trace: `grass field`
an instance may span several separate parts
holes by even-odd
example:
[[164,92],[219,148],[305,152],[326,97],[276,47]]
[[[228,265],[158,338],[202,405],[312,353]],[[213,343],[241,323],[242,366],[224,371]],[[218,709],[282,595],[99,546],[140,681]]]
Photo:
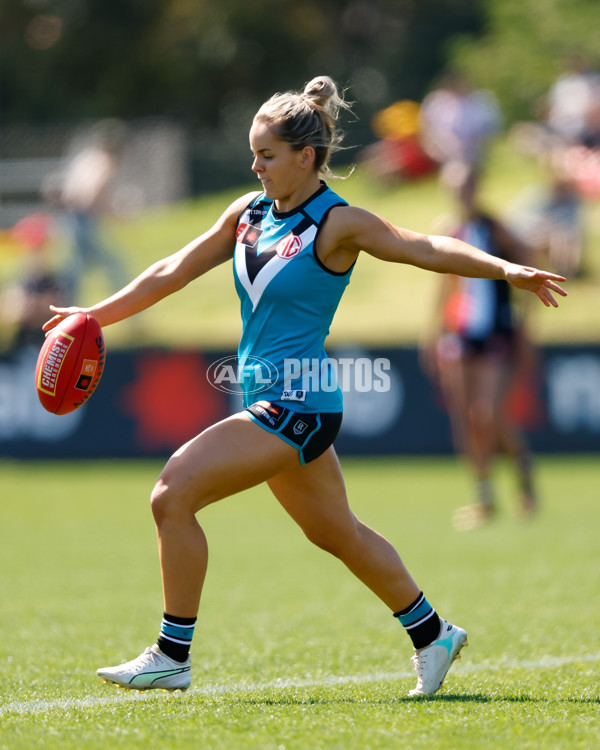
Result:
[[600,467],[597,458],[552,457],[538,462],[543,511],[532,522],[519,519],[507,466],[497,470],[502,512],[493,525],[465,535],[451,530],[452,511],[471,497],[465,467],[454,460],[343,460],[354,511],[394,541],[421,586],[442,615],[468,629],[471,644],[437,696],[420,700],[406,697],[416,679],[410,669],[411,644],[387,610],[336,561],[309,544],[262,487],[208,508],[202,515],[211,550],[211,563],[193,649],[193,686],[186,694],[128,693],[99,682],[94,668],[131,658],[155,640],[162,612],[154,530],[146,499],[160,466],[157,462],[115,463],[0,463],[0,567],[2,574],[0,661],[0,749],[204,748],[208,750],[349,748],[353,750],[404,748],[596,748],[600,734],[598,548]]

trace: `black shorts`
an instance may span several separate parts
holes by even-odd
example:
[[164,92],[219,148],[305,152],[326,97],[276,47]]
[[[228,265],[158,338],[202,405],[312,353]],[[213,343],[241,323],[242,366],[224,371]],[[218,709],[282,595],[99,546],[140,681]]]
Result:
[[479,357],[501,361],[509,360],[514,354],[515,348],[515,337],[513,331],[505,331],[495,333],[483,339],[462,337],[463,357]]
[[342,421],[342,413],[307,413],[295,412],[288,408],[266,401],[259,401],[247,406],[246,410],[254,421],[268,431],[278,435],[283,440],[299,450],[300,462],[304,465],[314,460],[324,453],[333,443],[339,431]]

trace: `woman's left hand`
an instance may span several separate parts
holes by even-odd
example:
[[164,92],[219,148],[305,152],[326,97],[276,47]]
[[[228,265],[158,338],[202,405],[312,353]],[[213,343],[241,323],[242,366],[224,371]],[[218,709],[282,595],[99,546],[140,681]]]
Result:
[[78,313],[88,313],[90,309],[72,306],[70,307],[58,307],[50,304],[49,308],[54,315],[42,325],[42,329],[46,334],[47,337],[49,331],[69,316]]
[[567,292],[555,282],[560,281],[566,281],[565,277],[552,273],[531,267],[514,264],[509,264],[506,273],[506,277],[507,281],[517,288],[533,292],[538,296],[545,306],[549,306],[558,307],[558,303],[552,293],[553,292],[566,298]]

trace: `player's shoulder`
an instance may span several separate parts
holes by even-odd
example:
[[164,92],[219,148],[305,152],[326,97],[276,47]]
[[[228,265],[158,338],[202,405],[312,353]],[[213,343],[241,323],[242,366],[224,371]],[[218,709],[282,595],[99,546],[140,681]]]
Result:
[[252,191],[239,197],[232,202],[226,210],[226,212],[238,216],[256,200],[262,193],[259,191]]
[[261,195],[261,191],[255,191],[244,194],[232,201],[223,212],[216,226],[232,226],[234,230],[243,212]]
[[346,204],[334,206],[329,213],[327,221],[330,231],[336,229],[348,231],[349,230],[355,230],[362,227],[367,226],[374,221],[378,220],[378,216],[367,210],[357,206]]
[[331,208],[320,234],[319,241],[319,255],[323,262],[329,257],[330,253],[334,253],[343,248],[354,255],[351,261],[345,267],[349,267],[356,257],[356,251],[364,246],[364,238],[370,236],[378,227],[381,220],[374,214],[357,206],[347,205],[342,205]]

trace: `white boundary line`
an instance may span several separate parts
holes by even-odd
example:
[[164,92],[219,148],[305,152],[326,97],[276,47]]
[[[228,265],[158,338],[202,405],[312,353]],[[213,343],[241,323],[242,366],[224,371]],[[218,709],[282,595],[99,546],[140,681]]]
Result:
[[[351,684],[365,684],[379,682],[389,682],[412,677],[414,672],[377,673],[360,675],[345,675],[325,677],[317,680],[276,680],[271,682],[212,685],[187,690],[185,695],[209,696],[301,688],[315,688]],[[120,691],[110,696],[100,697],[69,698],[60,700],[36,700],[16,701],[0,705],[0,716],[11,714],[43,714],[55,711],[67,711],[118,705],[141,700],[145,701],[162,696],[162,691],[141,693],[134,691]],[[485,662],[456,669],[454,673],[466,673],[494,672],[516,669],[530,670],[553,669],[576,663],[591,663],[600,661],[600,653],[587,655],[566,657],[547,656],[535,661],[523,661]]]

